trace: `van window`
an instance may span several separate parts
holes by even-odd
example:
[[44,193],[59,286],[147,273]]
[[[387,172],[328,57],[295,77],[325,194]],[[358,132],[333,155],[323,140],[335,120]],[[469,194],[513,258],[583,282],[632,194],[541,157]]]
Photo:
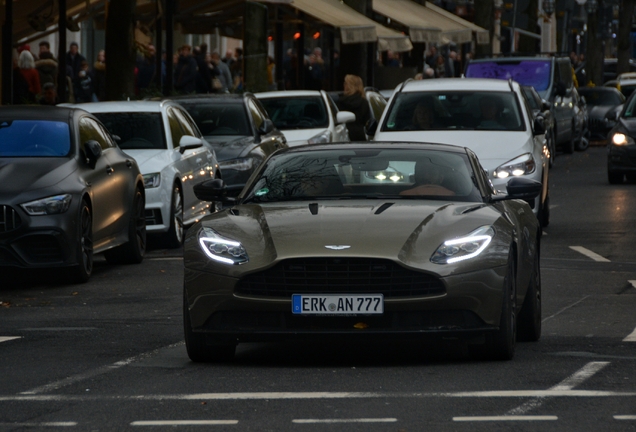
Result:
[[547,90],[550,86],[551,72],[551,59],[538,59],[536,60],[528,60],[497,62],[499,61],[472,62],[468,64],[465,76],[468,78],[490,78],[506,80],[511,78],[520,84],[534,87],[538,92]]

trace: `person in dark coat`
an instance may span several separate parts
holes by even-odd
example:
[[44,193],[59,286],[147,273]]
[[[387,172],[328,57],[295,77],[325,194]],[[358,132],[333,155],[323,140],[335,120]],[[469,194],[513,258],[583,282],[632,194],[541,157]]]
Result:
[[175,81],[174,86],[176,90],[182,93],[192,93],[196,91],[196,82],[198,74],[197,63],[193,56],[191,55],[192,49],[190,45],[185,45],[180,48],[174,76]]
[[66,55],[66,64],[72,68],[72,77],[77,77],[81,68],[82,62],[87,60],[78,52],[78,44],[75,42],[71,42],[69,50]]
[[88,102],[94,102],[94,77],[93,73],[89,69],[88,63],[85,61],[81,63],[81,68],[75,80],[74,86],[74,90],[75,98],[77,103]]
[[353,112],[356,116],[356,121],[347,124],[349,135],[351,141],[366,141],[367,139],[364,129],[365,125],[371,118],[371,113],[368,101],[367,101],[362,80],[359,76],[347,74],[344,80],[344,96],[338,99],[337,105],[339,110]]
[[101,50],[98,52],[97,59],[93,66],[93,75],[94,81],[93,86],[95,95],[98,101],[102,101],[106,100],[106,73],[105,54],[105,50]]
[[55,59],[52,53],[48,52],[41,52],[38,60],[35,61],[35,67],[39,73],[41,86],[47,83],[56,83],[58,70],[58,63]]

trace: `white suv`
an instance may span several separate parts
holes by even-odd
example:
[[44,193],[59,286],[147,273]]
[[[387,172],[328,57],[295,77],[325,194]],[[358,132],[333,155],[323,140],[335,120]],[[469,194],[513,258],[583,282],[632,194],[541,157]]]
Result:
[[526,104],[519,83],[492,79],[452,79],[409,80],[397,87],[379,123],[372,125],[367,131],[374,141],[409,141],[450,144],[469,148],[475,152],[496,189],[504,191],[510,176],[521,176],[541,182],[544,188],[540,196],[528,202],[544,227],[549,224],[548,161],[544,125],[540,119],[533,121],[532,113]]

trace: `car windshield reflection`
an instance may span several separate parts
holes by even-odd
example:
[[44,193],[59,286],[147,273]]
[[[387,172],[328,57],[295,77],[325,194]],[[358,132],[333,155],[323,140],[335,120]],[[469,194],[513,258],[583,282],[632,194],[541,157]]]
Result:
[[469,161],[465,154],[436,151],[414,151],[406,149],[376,150],[339,150],[331,149],[304,153],[287,153],[273,157],[267,165],[244,198],[244,202],[266,202],[297,201],[317,199],[427,199],[461,201],[481,201],[480,193],[474,184]]
[[329,121],[325,105],[321,97],[283,97],[279,98],[261,98],[260,100],[277,128],[281,130],[325,128],[329,126]]
[[0,120],[0,157],[63,157],[69,155],[71,148],[71,143],[69,127],[67,123],[58,121],[36,120]]
[[111,133],[122,139],[117,143],[121,149],[126,150],[159,149],[166,149],[167,147],[162,125],[161,113],[155,112],[115,112],[111,113],[93,113],[106,127]]

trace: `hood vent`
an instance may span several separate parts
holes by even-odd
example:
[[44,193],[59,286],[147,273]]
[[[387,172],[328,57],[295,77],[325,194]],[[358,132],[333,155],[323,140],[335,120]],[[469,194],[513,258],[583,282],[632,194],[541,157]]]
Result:
[[385,211],[387,209],[391,207],[394,203],[384,203],[378,208],[374,214],[378,215]]

